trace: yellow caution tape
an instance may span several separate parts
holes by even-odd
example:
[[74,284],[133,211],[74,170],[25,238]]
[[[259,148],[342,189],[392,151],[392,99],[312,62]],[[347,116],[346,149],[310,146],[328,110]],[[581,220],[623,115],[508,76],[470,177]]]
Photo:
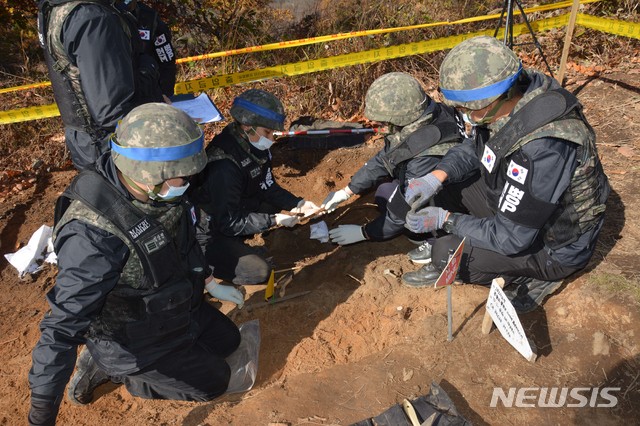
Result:
[[583,14],[578,14],[576,21],[577,24],[592,29],[616,35],[640,39],[640,23],[615,20],[611,19],[601,18]]
[[38,88],[51,86],[51,82],[47,81],[45,82],[35,83],[24,85],[12,87],[4,88],[0,88],[0,94],[4,93],[8,93],[10,92],[26,90]]
[[0,111],[0,124],[7,124],[47,118],[59,116],[60,115],[59,110],[56,104],[51,104],[49,105],[23,108],[7,111]]
[[[304,61],[231,74],[223,74],[205,78],[192,80],[176,84],[175,89],[176,94],[192,93],[239,84],[286,76],[291,76],[329,70],[337,68],[381,61],[391,59],[449,49],[453,47],[466,39],[480,35],[493,35],[496,29],[489,29],[483,31],[393,46],[354,53],[335,56],[314,60]],[[530,23],[534,31],[542,31],[568,24],[569,14],[546,19]],[[526,24],[513,25],[513,36],[529,33]],[[498,37],[502,36],[504,29],[500,29]]]
[[[225,51],[182,58],[177,59],[176,63],[182,63],[249,53],[287,48],[312,44],[339,40],[349,38],[381,34],[448,25],[456,25],[499,18],[501,14],[494,14],[461,19],[453,21],[444,21],[433,23],[373,30],[366,30],[323,36],[314,37],[297,40],[287,41]],[[572,6],[572,0],[568,0],[562,2],[538,6],[524,9],[525,13],[532,13],[553,10]],[[42,82],[6,88],[0,88],[0,94],[50,86],[51,82]],[[601,0],[582,0],[579,4],[585,4],[597,2]],[[520,15],[519,10],[514,10],[514,15]]]
[[[181,58],[176,61],[178,63],[190,62],[199,60],[230,56],[240,54],[280,49],[339,40],[349,38],[383,34],[448,25],[456,25],[500,18],[501,13],[486,15],[461,19],[453,21],[443,21],[431,23],[381,29],[356,31],[323,36],[312,37],[298,40],[286,41],[226,51]],[[524,9],[525,13],[533,13],[553,10],[572,6],[572,0],[568,0],[562,2],[538,6]],[[579,4],[586,4],[601,1],[599,0],[581,0]],[[520,10],[514,10],[514,15],[520,15]]]
[[[220,75],[178,83],[175,87],[175,93],[179,94],[199,92],[222,87],[280,77],[299,75],[367,63],[371,63],[391,59],[449,49],[453,47],[466,39],[480,35],[493,35],[495,29],[489,29],[483,31],[399,45],[324,58],[316,60],[304,61],[237,73]],[[56,116],[57,110],[54,104],[44,107],[32,107],[9,111],[0,112],[0,125]],[[567,25],[569,14],[529,23],[534,31],[542,31],[557,27]],[[513,36],[529,33],[525,24],[513,25]],[[497,36],[502,38],[504,29],[500,29]]]
[[[496,30],[491,29],[482,31],[418,42],[410,43],[314,60],[304,61],[237,73],[220,75],[178,83],[175,87],[176,94],[191,93],[279,77],[299,75],[350,66],[427,53],[451,48],[468,38],[480,35],[493,35]],[[617,35],[640,38],[640,24],[603,18],[598,18],[579,13],[577,23],[586,27]],[[58,116],[59,112],[56,104],[25,108],[8,111],[0,111],[0,124],[8,124]],[[568,25],[569,13],[558,16],[530,22],[533,32],[539,32]],[[525,24],[513,25],[513,35],[517,36],[530,32]],[[503,27],[498,31],[497,38],[502,37],[504,32]]]

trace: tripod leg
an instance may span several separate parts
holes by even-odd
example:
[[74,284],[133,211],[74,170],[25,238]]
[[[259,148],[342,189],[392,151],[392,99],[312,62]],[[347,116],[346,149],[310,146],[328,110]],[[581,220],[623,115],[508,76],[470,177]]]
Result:
[[542,48],[532,28],[521,4],[520,0],[515,0],[518,6],[520,12],[528,29],[528,30],[532,37],[533,43],[536,47],[540,53],[542,59],[545,64],[550,75],[553,79],[554,76],[551,68],[547,61]]
[[504,18],[507,6],[507,3],[505,2],[502,9],[499,20],[498,24],[494,32],[494,33],[493,37],[496,38],[498,34],[498,32],[502,25],[503,19]]

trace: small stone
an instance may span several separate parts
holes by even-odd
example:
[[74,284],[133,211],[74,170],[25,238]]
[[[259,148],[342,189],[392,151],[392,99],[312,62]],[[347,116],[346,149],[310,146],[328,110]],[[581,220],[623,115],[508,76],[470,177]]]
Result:
[[593,355],[596,356],[601,355],[608,356],[610,352],[610,344],[608,338],[603,332],[599,331],[593,334]]
[[398,274],[394,271],[391,269],[386,269],[383,271],[383,275],[387,275],[395,277],[398,277]]
[[403,381],[405,382],[409,380],[413,377],[414,371],[411,369],[407,369],[403,368]]

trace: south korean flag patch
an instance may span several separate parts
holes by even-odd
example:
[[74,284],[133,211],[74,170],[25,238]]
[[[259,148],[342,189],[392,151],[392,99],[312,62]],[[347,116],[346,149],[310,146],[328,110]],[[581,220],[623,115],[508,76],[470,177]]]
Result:
[[496,161],[496,156],[489,146],[485,145],[484,152],[482,157],[482,161],[481,161],[484,167],[491,173],[495,165]]
[[528,173],[528,169],[524,167],[519,165],[512,160],[511,160],[509,165],[507,169],[507,177],[522,185],[524,185]]
[[162,34],[157,37],[156,38],[154,42],[155,46],[160,46],[166,43],[167,43],[166,35],[164,34]]

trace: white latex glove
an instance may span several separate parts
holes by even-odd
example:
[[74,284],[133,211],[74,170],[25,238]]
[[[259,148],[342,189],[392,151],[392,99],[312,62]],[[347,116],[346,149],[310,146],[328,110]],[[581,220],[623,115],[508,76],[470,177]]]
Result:
[[329,231],[329,234],[331,241],[340,245],[346,245],[351,244],[362,241],[366,239],[363,233],[362,226],[358,225],[338,225],[340,226]]
[[275,214],[275,216],[276,224],[279,225],[287,227],[292,227],[298,224],[299,222],[299,217],[286,214],[282,214],[278,213],[279,214]]
[[244,304],[244,297],[242,293],[233,286],[223,285],[219,283],[213,278],[209,283],[205,285],[205,289],[211,296],[221,300],[232,302],[238,305],[238,308],[242,308]]
[[295,208],[291,210],[294,213],[300,213],[307,217],[313,215],[321,209],[311,201],[301,200]]
[[323,208],[329,213],[335,210],[339,204],[349,199],[353,195],[346,191],[348,187],[334,192],[330,192],[324,200],[321,206]]

